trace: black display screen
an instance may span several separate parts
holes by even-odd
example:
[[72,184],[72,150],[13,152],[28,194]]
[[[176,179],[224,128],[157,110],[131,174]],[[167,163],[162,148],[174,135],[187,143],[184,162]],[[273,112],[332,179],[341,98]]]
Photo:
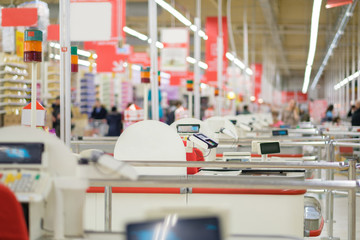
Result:
[[42,164],[42,154],[44,150],[44,144],[42,143],[4,143],[0,142],[0,164]]
[[198,218],[178,219],[175,224],[170,224],[166,225],[163,220],[155,221],[151,221],[138,223],[128,224],[126,230],[127,240],[150,240],[154,239],[175,240],[221,240],[221,236],[218,218],[214,217],[209,217],[205,218]]
[[198,124],[181,124],[177,125],[177,132],[180,133],[199,133],[200,127],[200,125]]
[[280,147],[279,142],[269,142],[265,143],[260,143],[260,146],[261,154],[269,154],[280,153]]
[[236,125],[237,121],[238,120],[230,120],[230,123],[231,121],[233,125]]
[[273,130],[272,133],[273,136],[287,136],[288,135],[288,131],[286,130]]

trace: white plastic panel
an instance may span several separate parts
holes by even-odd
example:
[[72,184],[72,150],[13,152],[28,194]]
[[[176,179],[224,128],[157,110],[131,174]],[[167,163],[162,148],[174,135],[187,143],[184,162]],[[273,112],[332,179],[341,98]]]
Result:
[[110,2],[77,2],[70,4],[70,23],[71,21],[70,30],[70,37],[71,41],[105,41],[110,40],[111,36],[111,30],[112,24],[111,20],[112,14],[112,7]]

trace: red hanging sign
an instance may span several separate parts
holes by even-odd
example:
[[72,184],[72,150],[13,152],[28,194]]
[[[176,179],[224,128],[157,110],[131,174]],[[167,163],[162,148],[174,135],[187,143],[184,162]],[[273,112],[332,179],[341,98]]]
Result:
[[260,97],[261,93],[262,89],[261,90],[262,82],[262,64],[253,64],[254,74],[254,95],[257,101]]
[[48,33],[47,38],[48,41],[59,41],[60,39],[60,33],[59,24],[52,24],[48,25],[47,29]]
[[[217,81],[217,48],[218,26],[218,17],[207,17],[206,22],[206,32],[208,39],[206,42],[206,48],[205,57],[208,68],[206,72],[205,78],[206,82],[212,82]],[[222,21],[223,37],[223,75],[227,74],[226,73],[227,65],[227,60],[225,55],[228,50],[228,37],[227,24],[226,17],[223,17]]]
[[132,53],[129,57],[128,61],[130,62],[128,63],[139,64],[140,64],[144,66],[150,66],[150,58],[146,52],[135,52],[137,53]]
[[28,27],[33,26],[37,26],[38,15],[37,12],[37,8],[3,8],[1,11],[1,19],[2,17],[1,26],[4,27],[11,27],[24,26]]

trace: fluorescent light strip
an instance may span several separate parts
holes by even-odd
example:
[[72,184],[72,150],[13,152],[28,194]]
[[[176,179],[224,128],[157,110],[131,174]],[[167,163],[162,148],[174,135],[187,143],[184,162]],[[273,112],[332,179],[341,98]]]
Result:
[[313,63],[316,50],[317,39],[318,33],[319,20],[321,8],[322,0],[314,0],[312,13],[311,28],[311,32],[309,46],[309,50],[308,54],[307,65],[305,70],[303,86],[302,91],[302,93],[306,93],[308,90],[309,85],[310,81],[311,71]]
[[335,88],[333,89],[337,90],[339,89],[348,83],[352,81],[360,76],[360,70],[356,72],[348,77],[344,79],[333,87]]
[[[78,55],[86,57],[90,57],[92,53],[91,52],[79,49],[77,51]],[[51,42],[50,41],[49,46],[57,49],[60,49],[60,45],[59,43]],[[98,55],[97,57],[97,54],[93,54],[93,59],[97,59]]]
[[[209,66],[205,63],[201,61],[198,62],[199,67],[205,69],[205,71],[208,67]],[[186,56],[186,61],[192,64],[195,64],[196,62],[197,61],[193,58],[189,56],[187,58]]]
[[156,0],[154,1],[171,14],[181,22],[188,27],[190,27],[191,30],[196,33],[205,40],[209,39],[208,38],[208,37],[202,30],[196,31],[198,30],[196,26],[192,24],[193,23],[189,20],[174,8],[166,2],[163,0]]
[[128,34],[140,39],[141,40],[145,41],[148,40],[148,37],[145,35],[130,28],[126,26],[124,26],[123,29],[124,32],[128,33]]
[[162,0],[156,0],[154,1],[167,11],[171,14],[181,22],[188,27],[192,25],[191,21],[190,21],[179,12],[170,5],[164,1]]
[[356,4],[349,4],[347,7],[344,17],[343,17],[338,25],[336,34],[331,42],[330,46],[327,50],[327,52],[316,75],[312,83],[311,88],[314,90],[322,74],[324,69],[328,62],[328,60],[332,54],[334,49],[336,48],[338,42],[343,34],[344,34],[344,30],[348,22],[350,17],[349,16],[351,15],[355,8]]
[[[128,33],[128,34],[133,36],[143,41],[147,41],[150,45],[151,41],[151,39],[147,36],[132,29],[126,26],[123,27],[124,32]],[[162,43],[158,41],[156,43],[156,47],[162,49],[164,47],[163,43]]]
[[240,69],[245,70],[246,74],[251,75],[253,75],[253,71],[248,67],[246,67],[246,66],[242,61],[237,58],[235,58],[235,56],[229,52],[228,51],[225,55],[229,61],[234,62],[234,64],[240,68]]

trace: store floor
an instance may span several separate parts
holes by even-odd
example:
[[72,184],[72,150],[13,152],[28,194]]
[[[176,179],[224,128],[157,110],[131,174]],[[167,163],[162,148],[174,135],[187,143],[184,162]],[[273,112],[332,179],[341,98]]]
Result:
[[[333,227],[334,231],[334,237],[338,237],[342,240],[348,240],[348,200],[347,196],[342,196],[336,195],[334,201],[334,218],[335,222]],[[357,197],[356,221],[356,239],[360,239],[360,197]],[[321,237],[327,237],[327,225],[325,222],[324,228],[322,232]],[[336,175],[335,178],[337,180],[346,180],[346,177],[343,175]],[[325,195],[323,195],[322,203],[323,209],[323,213],[325,216]],[[321,239],[320,237],[318,238],[308,238],[311,239]],[[358,178],[359,180],[359,175]]]

